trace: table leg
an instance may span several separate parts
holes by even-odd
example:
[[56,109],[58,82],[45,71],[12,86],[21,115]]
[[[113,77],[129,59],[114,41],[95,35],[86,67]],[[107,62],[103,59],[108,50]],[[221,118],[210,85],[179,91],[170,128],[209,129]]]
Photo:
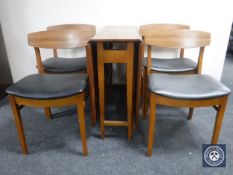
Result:
[[132,99],[133,89],[133,59],[130,59],[132,60],[127,63],[127,108],[128,124],[128,140],[131,140],[132,136],[132,103],[133,97]]
[[100,133],[102,140],[104,137],[104,113],[105,109],[103,108],[105,108],[104,104],[105,98],[105,90],[104,83],[105,85],[104,80],[105,82],[104,77],[104,64],[101,58],[99,58],[98,61],[98,78],[99,94],[99,102],[100,118]]

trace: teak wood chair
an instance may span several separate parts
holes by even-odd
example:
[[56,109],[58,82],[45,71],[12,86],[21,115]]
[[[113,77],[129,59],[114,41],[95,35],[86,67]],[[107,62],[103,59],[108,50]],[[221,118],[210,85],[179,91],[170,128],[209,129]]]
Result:
[[[144,42],[148,47],[148,62],[147,66],[148,80],[148,86],[150,102],[149,136],[148,137],[148,156],[152,156],[153,141],[154,129],[156,118],[156,105],[162,105],[176,107],[189,107],[191,110],[195,107],[200,107],[213,106],[217,111],[217,115],[211,144],[216,144],[217,142],[220,130],[228,95],[230,94],[230,90],[222,84],[217,81],[211,77],[206,75],[201,75],[201,68],[204,50],[205,46],[210,45],[210,34],[206,32],[195,31],[189,30],[175,30],[169,31],[155,32],[149,36],[144,37]],[[155,72],[151,69],[151,46],[163,47],[170,48],[199,48],[199,53],[198,62],[196,66],[189,70],[192,73],[198,73],[192,75],[184,74],[180,75],[164,74],[159,73]],[[189,113],[189,121],[192,117],[192,113]]]
[[[87,65],[87,71],[89,71],[88,64],[86,64],[87,57],[92,57],[92,53],[90,44],[88,42],[94,33],[89,31],[67,30],[52,30],[50,31],[45,31],[30,33],[28,36],[28,41],[29,45],[34,47],[35,52],[36,56],[37,66],[38,72],[41,74],[50,73],[48,74],[59,73],[59,74],[66,73],[74,73],[83,72],[82,69],[78,69],[81,64],[81,68],[83,63],[78,64],[84,60],[84,68],[85,70]],[[56,58],[52,57],[43,61],[41,56],[40,49],[74,49],[77,48],[86,48],[86,57],[80,58],[67,59],[65,58]],[[96,114],[95,107],[91,107],[91,116],[92,126],[95,126],[96,122]],[[91,106],[95,106],[95,93],[92,91],[90,91],[90,96]],[[52,114],[50,108],[45,107],[45,114],[48,119],[51,119]]]
[[211,144],[217,144],[220,131],[221,127],[227,102],[227,98],[231,91],[225,86],[211,77],[206,75],[195,74],[191,75],[179,75],[159,74],[153,73],[148,76],[150,103],[149,128],[148,135],[148,156],[152,156],[153,145],[154,133],[154,129],[156,121],[156,109],[157,105],[161,105],[173,107],[187,107],[191,108],[198,107],[204,107],[213,106],[217,113],[213,132],[212,137]]
[[[26,77],[11,86],[7,90],[8,95],[9,93],[9,98],[12,109],[13,114],[18,132],[21,147],[23,154],[28,154],[28,148],[25,137],[24,132],[23,124],[20,112],[20,110],[23,106],[44,107],[58,107],[74,105],[77,107],[78,118],[82,143],[83,151],[84,156],[88,154],[87,147],[86,139],[85,120],[85,90],[87,86],[87,82],[88,76],[85,74],[34,74]],[[43,46],[42,42],[39,43]],[[38,45],[38,43],[36,44],[34,41],[34,44]],[[47,45],[46,43],[43,44]]]
[[[190,26],[188,25],[178,24],[160,23],[156,23],[158,24],[147,24],[139,26],[139,31],[142,36],[143,41],[144,39],[144,37],[153,33],[153,32],[157,32],[166,30],[183,29],[190,29]],[[143,88],[139,90],[142,92],[142,100],[143,104],[142,106],[143,116],[145,120],[146,118],[146,113],[145,106],[146,108],[145,100],[147,80],[147,62],[148,58],[146,57],[144,57],[144,47],[142,50],[143,54],[142,65],[142,75],[140,80],[137,81],[143,82],[142,83],[142,87],[141,86],[137,88],[141,88]],[[158,58],[152,58],[152,70],[154,65],[156,65],[157,68],[161,68],[158,70],[164,72],[166,70],[163,70],[165,64],[166,66],[167,62],[161,62],[167,60],[162,60]],[[176,59],[172,60],[171,59],[168,61],[172,62],[167,66],[173,67],[173,64],[177,64],[176,62],[180,60]],[[139,116],[140,104],[137,104],[136,118],[140,117]],[[184,54],[184,48],[180,48],[180,58],[183,58]],[[138,98],[137,103],[140,103],[140,99],[139,100]],[[140,96],[137,97],[140,98]],[[159,64],[156,63],[158,62]],[[138,121],[137,124],[138,126]]]
[[[148,58],[146,65],[147,69],[144,69],[143,75],[144,73],[143,79],[142,88],[143,96],[143,117],[146,118],[148,109],[148,104],[147,81],[147,76],[152,72],[170,74],[200,74],[202,67],[203,57],[205,46],[210,45],[210,34],[206,32],[196,31],[184,29],[177,29],[171,30],[155,31],[150,33],[144,36],[144,45],[148,46],[147,56]],[[180,58],[163,59],[155,58],[152,59],[152,46],[163,48],[183,49],[194,48],[199,48],[199,53],[198,58],[196,62],[188,58],[183,57],[182,53]],[[189,117],[190,119],[193,113],[193,108],[189,108]],[[185,43],[196,43],[188,45]]]

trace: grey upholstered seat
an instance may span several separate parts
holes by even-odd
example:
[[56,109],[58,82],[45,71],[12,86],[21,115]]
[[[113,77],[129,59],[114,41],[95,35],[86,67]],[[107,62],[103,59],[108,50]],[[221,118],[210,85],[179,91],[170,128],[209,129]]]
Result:
[[175,75],[161,74],[153,73],[148,76],[149,83],[149,87],[150,91],[162,96],[169,97],[176,99],[188,99],[192,100],[199,99],[207,99],[224,96],[225,95],[230,94],[231,90],[229,89],[224,85],[213,78],[207,75],[201,75],[197,74],[189,75]]
[[25,98],[36,99],[53,99],[66,97],[74,95],[84,91],[87,85],[87,81],[88,77],[86,74],[34,74],[26,77],[14,84],[7,89],[7,93],[17,96]]
[[44,68],[45,66],[45,71],[51,73],[68,73],[81,71],[86,69],[86,57],[74,58],[64,58],[60,57],[56,58],[52,57],[53,58],[49,58],[44,61],[43,62]]
[[[178,72],[183,72],[195,70],[197,67],[197,63],[196,63],[190,59],[186,58],[176,58],[168,59],[152,58],[152,62],[151,69],[156,71],[163,72],[171,73]],[[147,67],[147,57],[145,57],[142,61],[143,66],[146,67]]]

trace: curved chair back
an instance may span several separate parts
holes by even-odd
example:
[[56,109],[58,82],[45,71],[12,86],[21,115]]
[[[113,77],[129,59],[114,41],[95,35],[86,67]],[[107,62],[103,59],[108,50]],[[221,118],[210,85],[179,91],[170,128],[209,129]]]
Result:
[[48,26],[47,29],[48,31],[52,31],[67,30],[72,30],[85,31],[89,31],[93,37],[96,33],[96,27],[95,25],[87,24],[60,24],[62,25],[58,25]]
[[[47,27],[47,31],[59,31],[70,30],[81,31],[90,32],[90,38],[96,34],[96,27],[95,25],[87,24],[62,24],[58,25],[54,25],[50,26]],[[58,57],[58,54],[56,49],[53,49],[53,51],[54,57]]]
[[144,37],[144,44],[149,46],[148,47],[148,61],[147,65],[148,73],[149,73],[151,66],[151,51],[152,46],[167,48],[200,48],[199,53],[197,68],[197,72],[200,73],[201,71],[203,56],[204,52],[204,48],[210,44],[210,40],[211,36],[210,33],[201,31],[187,30],[183,29],[181,30],[172,30],[156,31],[152,32]]
[[162,23],[158,24],[148,24],[139,26],[139,33],[143,36],[148,35],[146,34],[150,34],[150,32],[155,31],[166,30],[181,29],[190,29],[190,26],[181,24],[167,24]]
[[31,46],[41,48],[46,48],[65,49],[70,48],[85,47],[90,39],[91,37],[90,33],[85,31],[74,31],[71,30],[67,31],[43,31],[31,33],[28,34],[28,44]]
[[[189,25],[177,24],[161,23],[157,23],[159,24],[148,24],[139,26],[139,31],[142,36],[143,40],[146,35],[150,35],[152,33],[158,31],[156,32],[161,31],[167,30],[184,29],[190,29],[190,26]],[[183,58],[184,54],[184,50],[182,47],[180,50],[180,57]]]
[[187,30],[184,29],[180,30],[170,30],[158,31],[154,31],[144,37],[144,41],[146,45],[157,46],[155,47],[172,48],[187,48],[204,47],[210,44],[210,33],[201,31]]
[[45,73],[44,67],[42,63],[42,60],[40,52],[40,48],[57,49],[71,49],[75,48],[86,47],[91,37],[91,36],[90,32],[86,31],[62,30],[64,31],[43,31],[31,33],[28,34],[28,44],[33,47],[34,47],[35,53],[36,55],[38,72],[41,73]]

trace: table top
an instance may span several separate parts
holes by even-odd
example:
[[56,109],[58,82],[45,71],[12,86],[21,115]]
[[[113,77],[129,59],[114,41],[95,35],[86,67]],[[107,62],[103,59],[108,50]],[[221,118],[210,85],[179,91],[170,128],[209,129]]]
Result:
[[106,26],[99,32],[94,36],[92,37],[91,41],[141,41],[142,39],[141,35],[140,35],[136,26]]

